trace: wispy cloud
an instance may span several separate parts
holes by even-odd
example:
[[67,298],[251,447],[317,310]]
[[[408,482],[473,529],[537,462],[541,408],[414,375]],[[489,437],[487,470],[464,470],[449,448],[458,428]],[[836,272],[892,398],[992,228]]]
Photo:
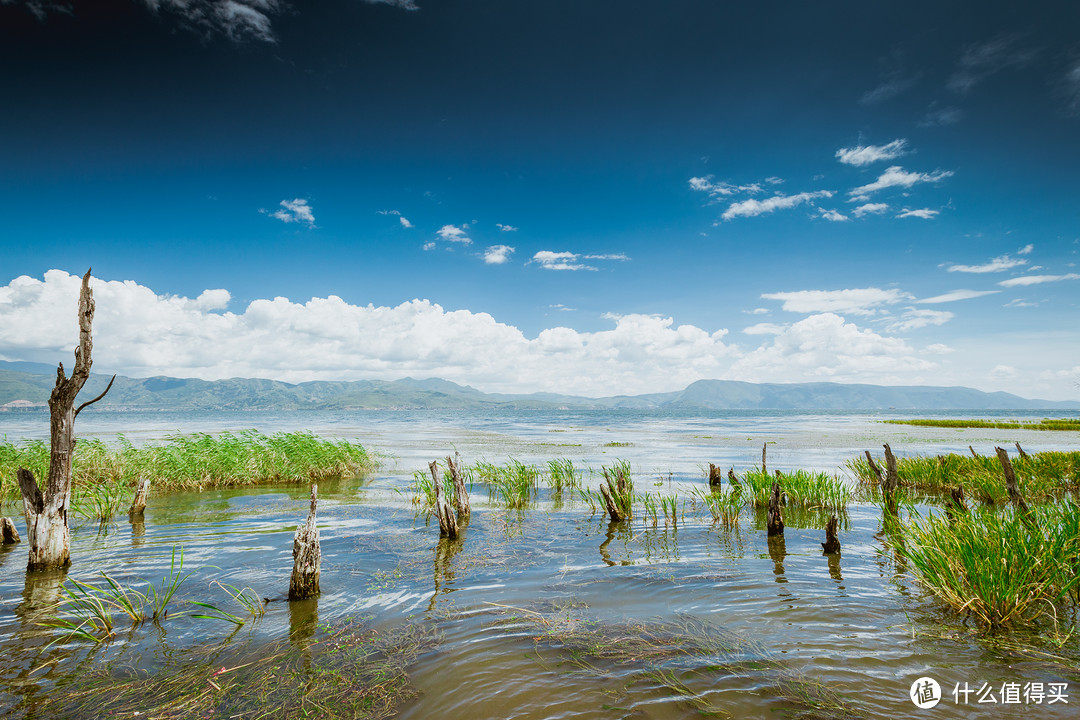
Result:
[[909,188],[918,183],[936,182],[952,176],[954,172],[937,170],[931,173],[907,172],[900,166],[891,166],[882,173],[876,181],[849,191],[849,195],[861,197],[882,190],[893,187]]
[[445,241],[469,245],[473,242],[466,232],[468,224],[459,227],[452,224],[446,224],[439,229],[436,233],[438,237]]
[[946,268],[948,272],[957,272],[981,274],[985,273],[1000,272],[1025,265],[1029,262],[1027,260],[1018,258],[1012,258],[1008,255],[1004,255],[992,259],[990,262],[980,265],[964,265],[960,264],[952,265]]
[[963,289],[955,290],[939,295],[914,301],[917,303],[924,304],[930,304],[945,303],[977,298],[1001,292],[996,290],[980,291]]
[[281,209],[271,212],[263,210],[259,211],[267,214],[271,217],[278,219],[286,223],[297,223],[304,224],[311,228],[315,228],[315,220],[312,209],[309,205],[306,199],[298,198],[290,200],[282,200],[279,204]]
[[918,121],[917,125],[921,127],[941,127],[956,124],[963,118],[963,111],[959,108],[952,106],[939,107],[935,102],[928,109],[924,116]]
[[1073,116],[1080,115],[1080,58],[1072,61],[1066,70],[1061,76],[1059,84],[1060,90],[1065,99],[1068,113]]
[[889,205],[886,203],[866,203],[855,208],[852,212],[855,217],[862,217],[869,214],[883,214],[889,210]]
[[819,210],[821,217],[829,221],[836,222],[841,222],[848,221],[850,218],[834,209],[829,209],[819,208]]
[[876,315],[882,307],[913,299],[910,294],[896,289],[859,288],[838,290],[808,290],[762,294],[763,299],[778,300],[783,302],[782,309],[789,312],[804,313],[830,312],[860,315]]
[[598,268],[579,262],[581,255],[566,251],[554,252],[556,251],[538,251],[534,255],[531,261],[539,264],[543,269],[561,271],[574,271],[583,270],[596,271]]
[[1072,273],[1061,275],[1042,275],[1022,276],[1008,279],[997,283],[1003,287],[1009,287],[1028,286],[1032,285],[1080,279],[1080,274]]
[[520,229],[514,226],[500,223],[496,223],[496,227],[502,232],[516,232]]
[[880,59],[878,63],[882,66],[881,81],[873,88],[865,92],[860,98],[859,103],[865,105],[874,105],[884,102],[905,92],[916,84],[920,78],[919,74],[910,73],[906,71],[903,51],[898,47]]
[[[745,185],[737,185],[726,182],[714,182],[712,174],[701,177],[693,177],[688,181],[689,187],[693,190],[707,193],[714,198],[729,197],[739,194],[757,194],[765,191],[759,182]],[[783,182],[780,178],[769,178],[765,181],[769,184],[777,184]]]
[[1028,255],[1032,253],[1034,249],[1034,244],[1028,244],[1016,251],[1018,255]]
[[903,332],[929,326],[940,326],[954,318],[955,314],[951,312],[925,309],[907,308],[899,319],[889,324],[888,329],[894,332]]
[[1006,69],[1021,67],[1027,64],[1036,56],[1037,52],[1029,48],[1020,47],[1018,35],[1001,35],[989,41],[969,45],[964,48],[955,70],[948,80],[947,88],[956,92],[966,93],[990,76]]
[[414,226],[408,219],[404,217],[400,211],[396,210],[382,210],[377,212],[381,215],[388,215],[397,216],[402,227],[407,228],[413,228]]
[[879,146],[872,145],[864,146],[857,146],[853,148],[842,148],[836,151],[835,157],[842,163],[858,167],[865,166],[876,162],[894,159],[907,153],[906,147],[909,142],[905,139],[896,139],[889,143]]
[[611,254],[587,254],[583,255],[583,259],[599,260],[622,261],[629,261],[631,258],[624,253],[613,253]]
[[504,264],[509,261],[510,256],[515,250],[515,248],[507,245],[494,245],[486,249],[483,256],[485,263],[490,264]]
[[926,208],[916,209],[905,209],[896,215],[897,218],[907,218],[912,217],[924,219],[932,219],[940,214],[940,210]]
[[793,208],[804,203],[811,203],[815,199],[832,197],[834,192],[826,190],[800,193],[795,195],[788,195],[778,194],[764,200],[751,199],[731,204],[721,217],[725,220],[730,220],[737,217],[752,217],[780,210]]

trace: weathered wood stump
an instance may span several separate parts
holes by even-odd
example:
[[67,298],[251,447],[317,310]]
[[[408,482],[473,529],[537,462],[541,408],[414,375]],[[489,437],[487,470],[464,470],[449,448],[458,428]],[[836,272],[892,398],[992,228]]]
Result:
[[320,591],[319,585],[321,561],[321,553],[319,533],[316,523],[317,497],[317,485],[312,483],[309,514],[305,523],[298,526],[294,536],[293,551],[294,566],[292,572],[289,593],[289,600],[302,600],[317,596]]
[[138,518],[143,516],[146,505],[146,500],[148,491],[150,484],[150,479],[140,477],[134,498],[128,512],[129,520],[133,522]]
[[974,449],[972,445],[969,445],[969,450],[974,458],[978,459],[980,457],[978,454]]
[[968,512],[968,507],[965,500],[964,490],[962,486],[957,486],[950,491],[950,496],[946,505],[946,515],[951,520],[955,520],[959,515]]
[[442,482],[439,475],[437,461],[431,461],[428,466],[433,480],[436,499],[434,510],[440,526],[440,536],[452,539],[457,539],[459,532],[459,528],[456,515],[451,511],[449,503],[443,494]]
[[838,521],[836,516],[832,515],[827,523],[825,530],[826,532],[826,541],[822,543],[823,549],[823,554],[834,554],[840,552],[841,546],[837,535]]
[[781,491],[779,482],[774,481],[768,503],[767,518],[767,536],[782,535],[784,531],[784,524],[781,507],[782,503]]
[[762,454],[762,464],[761,466],[763,475],[767,475],[766,457],[767,445],[767,441],[763,443]]
[[995,450],[1005,476],[1006,484],[1011,503],[1022,511],[1026,516],[1029,511],[1028,507],[1020,491],[1015,473],[1008,455],[1007,451],[997,446]]
[[1023,449],[1018,441],[1015,442],[1015,446],[1021,458],[1027,459],[1029,456]]
[[710,488],[714,490],[719,489],[722,485],[723,476],[721,469],[716,466],[712,463],[709,463],[708,479]]
[[727,475],[730,487],[731,487],[732,491],[736,491],[741,492],[742,488],[741,482],[735,473],[733,468],[730,468]]
[[465,484],[465,476],[459,453],[455,452],[454,458],[447,456],[446,460],[448,469],[454,489],[454,506],[459,516],[466,516],[470,514],[471,510],[468,491]]
[[0,544],[5,545],[19,543],[21,539],[14,522],[10,518],[4,517],[0,517]]
[[628,491],[627,483],[623,469],[617,466],[614,470],[614,479],[606,468],[602,470],[605,482],[600,484],[600,491],[605,503],[611,522],[618,522],[632,517],[632,509],[627,501]]
[[869,450],[864,451],[864,452],[870,468],[874,472],[880,484],[884,482],[885,475],[881,469],[875,462]]
[[113,379],[99,396],[75,408],[76,397],[89,377],[92,364],[92,323],[95,305],[89,285],[90,273],[90,269],[83,277],[78,306],[79,344],[75,351],[75,362],[71,377],[66,377],[62,362],[58,367],[55,384],[49,399],[50,417],[50,458],[48,475],[43,489],[30,471],[21,467],[16,474],[22,496],[29,551],[27,569],[31,571],[67,567],[70,563],[70,544],[68,518],[71,491],[72,457],[75,445],[74,422],[79,412],[102,398],[112,386]]
[[885,454],[886,464],[885,480],[882,485],[882,490],[885,501],[887,511],[893,514],[897,511],[895,494],[899,486],[899,482],[897,466],[897,459],[893,454],[890,447],[887,443],[883,445]]

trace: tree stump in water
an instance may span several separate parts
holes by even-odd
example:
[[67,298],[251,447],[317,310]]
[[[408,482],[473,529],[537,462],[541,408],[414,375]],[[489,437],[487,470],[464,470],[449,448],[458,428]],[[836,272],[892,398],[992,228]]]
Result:
[[728,472],[728,478],[729,484],[732,490],[741,492],[742,487],[740,481],[735,473],[733,468],[730,468]]
[[455,494],[454,501],[454,505],[459,516],[466,516],[471,513],[471,509],[469,499],[469,495],[465,485],[464,476],[464,471],[461,462],[459,453],[455,452],[456,461],[449,456],[446,459]]
[[781,508],[782,500],[779,482],[774,481],[768,504],[767,517],[767,536],[782,535],[784,530],[784,523]]
[[32,472],[24,468],[17,469],[17,478],[22,496],[29,546],[28,571],[65,567],[70,564],[70,543],[68,516],[71,491],[72,457],[75,445],[74,422],[79,412],[102,398],[112,386],[113,380],[99,396],[75,408],[76,397],[89,377],[92,364],[92,323],[95,305],[89,285],[90,273],[90,269],[83,277],[78,306],[79,344],[75,351],[75,362],[71,377],[66,377],[62,363],[58,366],[55,384],[49,399],[50,415],[50,459],[47,480],[42,490]]
[[289,600],[302,600],[317,596],[320,591],[319,585],[321,558],[319,532],[316,523],[317,495],[317,484],[312,484],[310,510],[305,524],[298,526],[294,536],[293,552],[294,564],[290,582]]
[[6,545],[18,543],[21,539],[14,523],[10,518],[4,517],[0,517],[0,544]]
[[600,491],[605,503],[611,522],[618,522],[632,517],[632,508],[628,500],[629,491],[624,473],[620,467],[616,467],[614,471],[615,477],[611,477],[606,469],[602,471],[605,481],[600,486]]
[[459,529],[456,515],[451,511],[449,503],[443,495],[443,489],[436,460],[429,463],[429,468],[434,484],[436,500],[434,509],[440,526],[440,536],[454,539],[458,537]]
[[762,454],[762,474],[767,475],[766,459],[767,441],[763,443]]
[[886,463],[886,471],[885,478],[882,489],[887,511],[895,515],[896,511],[896,505],[895,494],[899,484],[897,465],[897,459],[893,454],[890,446],[886,443],[884,448]]
[[140,478],[138,484],[134,499],[128,513],[130,522],[143,516],[146,505],[146,498],[150,483],[149,479],[144,478]]
[[719,489],[722,485],[722,471],[712,463],[709,463],[709,468],[708,479],[710,488],[714,490]]
[[978,459],[980,457],[978,454],[974,449],[972,445],[969,445],[969,450],[974,458]]
[[1004,473],[1008,492],[1013,505],[1019,507],[1024,514],[1028,514],[1029,510],[1021,494],[1015,474],[1010,460],[1007,451],[997,446],[995,450]]
[[1029,456],[1023,449],[1018,441],[1015,442],[1015,446],[1021,458],[1027,459]]
[[946,514],[949,519],[954,520],[960,513],[966,513],[968,509],[965,499],[964,491],[962,486],[958,486],[950,491],[950,496],[946,506]]
[[834,554],[840,552],[841,546],[837,534],[838,521],[835,515],[832,515],[827,523],[825,530],[826,532],[826,541],[822,543],[823,549],[823,554]]
[[884,474],[879,466],[875,463],[869,450],[864,451],[870,468],[874,472],[880,484],[884,482]]

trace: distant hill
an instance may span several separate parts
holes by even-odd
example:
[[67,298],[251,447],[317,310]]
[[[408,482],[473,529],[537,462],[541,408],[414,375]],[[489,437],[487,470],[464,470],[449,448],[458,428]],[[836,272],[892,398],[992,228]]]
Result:
[[[1080,409],[1080,402],[1033,400],[1002,392],[988,393],[965,387],[901,386],[825,383],[760,384],[734,381],[700,380],[677,392],[595,398],[544,393],[524,394],[492,394],[437,378],[338,382],[322,381],[294,384],[271,380],[239,378],[211,381],[166,377],[134,378],[118,376],[113,388],[99,406],[120,409],[175,410],[219,409],[224,410],[481,408],[537,409],[572,408],[684,409],[929,410],[967,410]],[[31,363],[0,362],[0,409],[27,411],[25,404],[45,404],[55,380],[55,367]],[[91,398],[105,388],[109,376],[94,374],[82,394]]]

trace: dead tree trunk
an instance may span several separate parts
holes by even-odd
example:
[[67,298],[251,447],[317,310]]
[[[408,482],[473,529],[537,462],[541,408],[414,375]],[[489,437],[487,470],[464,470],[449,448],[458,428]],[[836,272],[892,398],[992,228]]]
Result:
[[782,515],[781,506],[782,502],[779,482],[774,481],[768,503],[767,518],[767,536],[782,535],[784,530],[784,523]]
[[4,517],[0,517],[0,544],[5,545],[18,543],[21,539],[14,523],[10,518]]
[[602,470],[605,482],[600,484],[600,491],[605,503],[611,522],[618,522],[632,517],[632,507],[630,501],[631,492],[628,488],[624,472],[617,466],[614,471],[615,478],[611,477],[606,469]]
[[841,548],[837,533],[838,521],[835,515],[832,515],[826,525],[826,541],[822,543],[823,549],[823,554],[832,554],[839,553]]
[[1008,492],[1013,505],[1019,507],[1022,512],[1027,515],[1029,511],[1028,507],[1021,494],[1015,474],[1010,460],[1007,451],[997,446],[995,450],[1004,473]]
[[722,472],[719,468],[712,463],[709,463],[709,470],[708,477],[710,489],[717,490],[722,486],[722,481],[723,477]]
[[440,527],[440,536],[452,539],[457,539],[459,531],[457,518],[450,508],[450,504],[443,495],[442,483],[438,471],[437,461],[429,462],[429,468],[434,484],[436,500],[435,505],[435,511]]
[[886,469],[885,480],[882,487],[884,497],[887,510],[892,514],[896,514],[896,501],[895,494],[899,484],[897,465],[897,459],[893,454],[890,446],[886,443],[884,448],[886,463]]
[[874,472],[880,484],[884,482],[884,474],[879,466],[875,463],[869,450],[864,451],[870,468]]
[[321,564],[321,552],[319,532],[316,523],[317,497],[317,485],[312,483],[309,513],[305,524],[298,526],[294,536],[293,552],[294,564],[290,581],[289,600],[302,600],[317,596],[320,591],[319,583]]
[[150,483],[149,479],[144,478],[140,478],[138,482],[136,493],[129,511],[129,520],[133,521],[137,518],[142,518],[146,505],[146,499]]
[[766,459],[767,441],[763,443],[762,454],[762,474],[767,475]]
[[742,487],[740,482],[732,467],[728,472],[728,477],[729,485],[732,491],[737,491],[741,492]]
[[470,514],[471,510],[468,492],[465,485],[464,476],[464,472],[461,462],[459,453],[455,453],[456,461],[449,456],[446,457],[448,469],[452,480],[455,494],[454,501],[455,508],[459,516],[466,516]]
[[75,445],[74,422],[78,413],[104,396],[112,386],[112,381],[99,396],[75,408],[75,399],[90,375],[92,346],[91,331],[95,305],[89,285],[90,273],[89,269],[83,277],[78,307],[80,345],[75,351],[75,362],[71,377],[66,377],[62,363],[58,366],[56,381],[49,400],[51,453],[47,481],[43,491],[31,472],[23,468],[18,470],[17,477],[22,495],[29,545],[28,571],[64,567],[70,564],[68,514],[71,490],[72,457]]
[[1027,459],[1029,456],[1023,449],[1018,441],[1015,442],[1015,446],[1021,458]]
[[946,505],[946,515],[951,520],[955,520],[959,515],[967,512],[968,508],[962,486],[958,486],[950,491],[950,497]]
[[972,445],[969,445],[969,450],[974,458],[978,459],[980,457],[976,451],[974,449]]

